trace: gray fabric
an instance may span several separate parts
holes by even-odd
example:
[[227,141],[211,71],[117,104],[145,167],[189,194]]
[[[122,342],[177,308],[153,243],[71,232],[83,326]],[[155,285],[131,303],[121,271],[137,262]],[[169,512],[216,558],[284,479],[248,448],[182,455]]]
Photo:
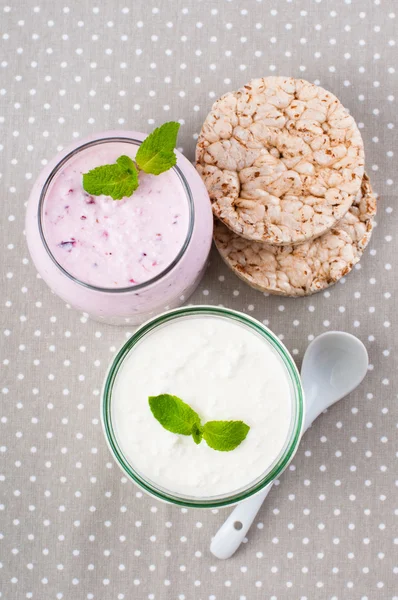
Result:
[[[397,220],[395,204],[396,152],[396,24],[394,0],[186,1],[163,2],[152,0],[93,2],[86,0],[49,1],[12,0],[0,8],[1,56],[0,106],[2,195],[1,244],[2,365],[0,427],[0,590],[2,599],[198,599],[397,599],[397,400],[397,327],[394,306],[398,285],[395,265]],[[329,329],[343,329],[357,334],[368,346],[371,368],[360,388],[320,418],[303,439],[295,460],[268,498],[240,551],[230,561],[219,562],[209,553],[209,542],[229,511],[183,510],[154,501],[124,479],[108,452],[99,423],[99,392],[108,362],[129,334],[125,329],[95,324],[64,305],[37,277],[23,237],[25,203],[35,176],[60,147],[87,133],[121,127],[146,131],[166,120],[185,118],[179,140],[185,155],[193,158],[195,137],[214,99],[254,77],[272,74],[303,76],[335,92],[354,114],[365,138],[367,170],[381,199],[373,238],[357,270],[327,292],[299,300],[264,296],[239,281],[212,251],[210,267],[193,299],[195,303],[221,303],[267,321],[300,362],[309,338]]]

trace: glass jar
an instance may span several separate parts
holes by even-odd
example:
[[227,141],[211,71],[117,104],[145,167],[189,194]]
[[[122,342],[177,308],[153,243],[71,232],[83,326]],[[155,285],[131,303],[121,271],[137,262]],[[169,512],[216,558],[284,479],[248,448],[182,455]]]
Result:
[[[297,449],[302,431],[304,408],[304,396],[299,373],[291,355],[276,335],[258,321],[244,314],[225,308],[209,306],[191,306],[168,311],[152,319],[140,327],[121,348],[112,362],[104,383],[101,404],[101,414],[104,434],[113,457],[123,472],[127,476],[146,492],[166,502],[182,506],[201,508],[213,508],[235,504],[257,493],[279,476],[286,468],[292,459]],[[196,316],[210,316],[225,319],[230,319],[242,326],[250,329],[263,339],[280,358],[290,387],[291,409],[291,418],[287,436],[283,446],[272,464],[264,464],[264,470],[260,477],[238,490],[231,493],[209,497],[196,497],[180,494],[163,488],[149,479],[144,473],[139,472],[127,458],[119,444],[112,414],[112,393],[120,370],[126,358],[134,351],[139,352],[139,343],[144,337],[173,320],[191,318]]]
[[188,229],[184,243],[170,264],[161,272],[147,281],[126,287],[108,288],[98,287],[76,278],[57,262],[47,243],[43,221],[43,208],[46,197],[57,174],[79,153],[89,148],[111,142],[127,143],[139,146],[146,135],[134,132],[111,131],[91,136],[65,149],[44,168],[34,185],[29,199],[26,218],[26,234],[29,250],[34,263],[40,275],[53,291],[66,302],[95,319],[113,324],[139,324],[163,310],[178,306],[184,303],[199,283],[205,268],[211,244],[213,224],[211,207],[207,191],[199,175],[187,158],[177,151],[177,164],[173,169],[185,193],[188,210]]

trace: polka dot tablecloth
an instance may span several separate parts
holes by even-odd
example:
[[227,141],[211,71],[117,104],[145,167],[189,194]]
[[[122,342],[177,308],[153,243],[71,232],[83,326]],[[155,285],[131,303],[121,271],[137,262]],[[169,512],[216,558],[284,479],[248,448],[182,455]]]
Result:
[[[398,600],[397,380],[397,215],[395,191],[397,167],[397,3],[393,0],[187,0],[181,1],[11,0],[0,7],[0,168],[2,185],[1,254],[1,294],[0,521],[0,599],[7,600],[30,598],[41,600],[142,600],[315,600]],[[303,299],[269,298],[239,282],[212,250],[209,268],[192,302],[222,304],[257,317],[279,334],[299,364],[309,341],[326,330],[340,329],[355,333],[367,346],[370,358],[369,374],[358,390],[319,418],[303,439],[292,464],[272,490],[239,552],[229,561],[218,561],[209,552],[209,541],[228,514],[228,509],[205,512],[168,506],[142,494],[116,467],[106,447],[99,418],[100,389],[107,365],[131,331],[89,321],[59,300],[36,275],[23,236],[26,201],[35,176],[55,153],[75,139],[100,130],[125,128],[147,131],[166,120],[181,119],[180,147],[191,160],[202,121],[218,96],[247,82],[251,77],[271,74],[290,75],[315,81],[338,95],[356,118],[365,141],[367,170],[380,200],[375,231],[363,259],[346,279],[323,293]]]

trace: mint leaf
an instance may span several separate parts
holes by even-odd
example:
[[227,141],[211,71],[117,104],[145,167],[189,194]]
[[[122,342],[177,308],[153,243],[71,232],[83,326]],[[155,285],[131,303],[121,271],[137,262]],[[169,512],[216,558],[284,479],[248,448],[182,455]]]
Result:
[[[174,152],[168,153],[161,151],[152,156],[146,155],[144,159],[142,157],[138,157],[138,152],[136,157],[138,166],[144,171],[149,174],[158,175],[168,170],[173,167],[176,163],[176,156]],[[142,160],[141,165],[139,160]]]
[[83,187],[86,192],[93,195],[105,195],[110,196],[115,200],[119,200],[125,197],[131,196],[138,187],[138,173],[133,161],[128,157],[124,155],[117,159],[116,164],[108,165],[104,165],[91,170],[87,173],[83,174]]
[[168,170],[176,164],[176,156],[174,151],[176,144],[180,124],[172,121],[164,124],[152,132],[141,144],[137,152],[135,159],[138,167],[147,173],[157,175]]
[[178,133],[180,126],[179,122],[171,121],[172,122],[167,122],[157,128],[147,136],[140,146],[139,151],[146,151],[149,149],[162,150],[165,152],[173,152],[175,148]]
[[208,421],[203,428],[203,437],[209,446],[215,450],[222,451],[230,451],[236,448],[246,437],[250,429],[251,428],[242,421]]
[[195,432],[194,438],[198,439],[200,432],[199,428],[200,424],[200,419],[198,414],[187,404],[177,397],[169,394],[162,394],[157,396],[153,396],[148,398],[150,408],[153,415],[165,429],[173,433],[185,435],[190,435]]

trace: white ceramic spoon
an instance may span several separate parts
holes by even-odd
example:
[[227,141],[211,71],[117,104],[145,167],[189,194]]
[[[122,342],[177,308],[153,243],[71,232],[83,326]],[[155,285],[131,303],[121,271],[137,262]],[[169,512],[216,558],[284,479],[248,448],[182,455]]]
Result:
[[[343,332],[331,331],[320,335],[310,343],[305,353],[302,364],[301,375],[305,398],[305,416],[303,433],[324,410],[347,395],[359,385],[365,376],[368,368],[368,355],[365,347],[362,342],[353,335]],[[272,482],[260,492],[237,505],[228,518],[218,531],[212,540],[210,547],[211,552],[219,559],[226,559],[232,556],[241,544],[253,522],[262,504],[272,487]]]

